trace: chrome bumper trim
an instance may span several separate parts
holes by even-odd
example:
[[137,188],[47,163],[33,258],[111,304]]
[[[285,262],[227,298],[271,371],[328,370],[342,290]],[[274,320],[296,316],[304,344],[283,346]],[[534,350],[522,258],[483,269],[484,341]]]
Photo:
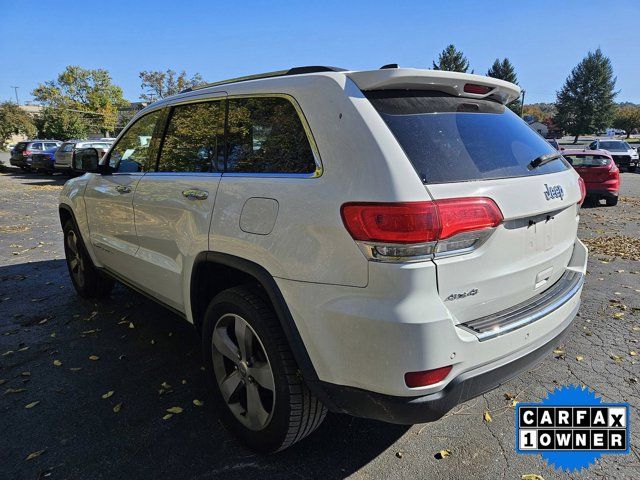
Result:
[[476,319],[457,325],[459,327],[476,335],[481,342],[512,331],[532,323],[548,315],[569,301],[578,293],[584,282],[584,274],[573,270],[567,270],[564,274],[555,284],[531,299],[497,313]]

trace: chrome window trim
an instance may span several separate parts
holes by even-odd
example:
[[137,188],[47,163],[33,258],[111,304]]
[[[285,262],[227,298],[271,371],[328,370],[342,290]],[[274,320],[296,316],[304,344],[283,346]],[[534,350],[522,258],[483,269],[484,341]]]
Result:
[[[161,108],[171,108],[187,104],[204,103],[215,101],[229,100],[247,98],[283,98],[289,101],[294,108],[302,125],[313,154],[316,167],[314,172],[306,173],[278,173],[222,172],[224,176],[268,178],[320,178],[324,172],[324,169],[320,154],[319,149],[305,115],[297,100],[292,95],[284,93],[264,93],[234,94],[230,95],[224,91],[218,91],[204,94],[200,93],[194,96],[182,97],[170,102],[164,102],[148,112],[150,113]],[[164,173],[173,173],[171,172],[161,172]]]

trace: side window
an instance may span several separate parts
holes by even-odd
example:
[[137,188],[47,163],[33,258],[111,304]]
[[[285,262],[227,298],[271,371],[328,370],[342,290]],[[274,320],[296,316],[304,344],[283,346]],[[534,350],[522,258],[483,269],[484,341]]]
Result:
[[43,145],[45,145],[45,149],[49,149],[57,147],[58,145],[57,143],[49,142],[48,142]]
[[74,144],[70,143],[68,143],[63,145],[62,150],[64,152],[70,152],[73,150]]
[[227,158],[227,171],[247,173],[314,173],[316,166],[311,147],[302,123],[295,108],[287,99],[279,97],[257,97],[254,98],[229,99]]
[[215,172],[223,170],[224,152],[224,114],[225,106],[224,101],[217,100],[211,102],[180,105],[173,108],[162,144],[158,172]]
[[156,125],[163,111],[159,110],[143,116],[132,125],[116,143],[109,156],[109,166],[116,171],[124,173],[148,171],[155,169],[155,158],[151,158],[151,146]]
[[31,150],[43,150],[43,144],[38,142],[39,143],[33,143],[31,146]]

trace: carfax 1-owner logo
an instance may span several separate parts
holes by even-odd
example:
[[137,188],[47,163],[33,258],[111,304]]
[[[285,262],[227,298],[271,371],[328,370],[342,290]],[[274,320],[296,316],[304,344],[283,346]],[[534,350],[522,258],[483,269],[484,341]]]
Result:
[[589,466],[603,454],[629,454],[630,448],[629,404],[623,403],[605,403],[589,389],[572,385],[559,388],[551,392],[541,403],[521,403],[516,406],[516,452],[523,454],[540,454],[551,466],[568,471],[579,470]]

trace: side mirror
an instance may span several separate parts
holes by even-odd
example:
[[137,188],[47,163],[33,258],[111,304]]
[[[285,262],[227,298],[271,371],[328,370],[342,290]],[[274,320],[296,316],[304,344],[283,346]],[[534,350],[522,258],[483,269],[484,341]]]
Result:
[[101,165],[100,164],[101,153],[95,148],[85,148],[76,150],[73,159],[72,170],[79,173],[103,173],[105,166]]

